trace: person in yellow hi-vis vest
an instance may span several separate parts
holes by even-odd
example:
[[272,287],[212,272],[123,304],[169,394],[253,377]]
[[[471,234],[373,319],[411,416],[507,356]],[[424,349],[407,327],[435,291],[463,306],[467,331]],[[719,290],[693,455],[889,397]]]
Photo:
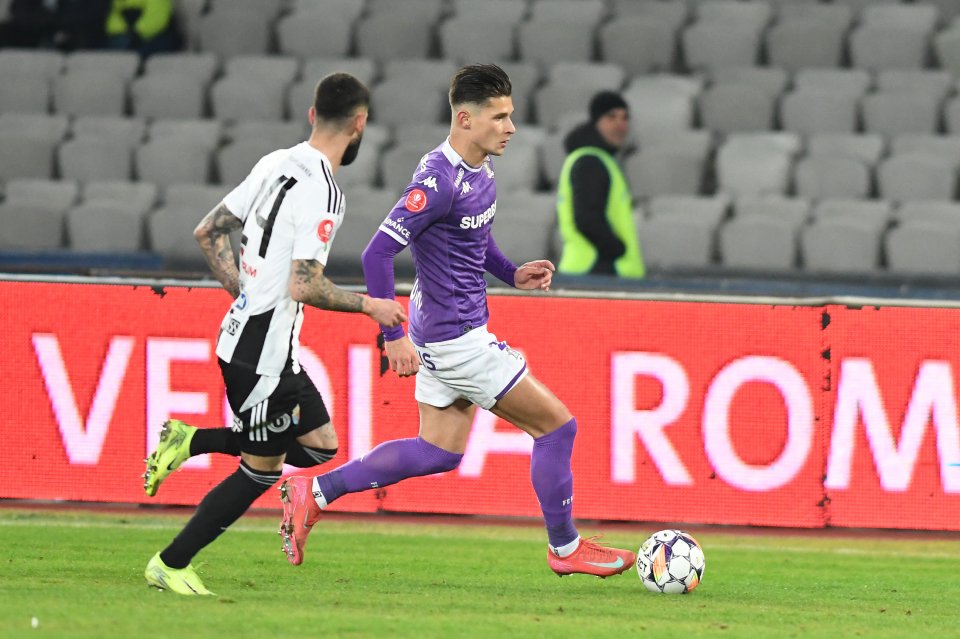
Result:
[[558,266],[558,273],[571,275],[590,274],[607,274],[630,278],[642,278],[646,273],[633,217],[632,199],[627,180],[615,156],[623,146],[629,132],[629,118],[628,105],[618,93],[604,90],[592,97],[589,106],[590,121],[572,130],[565,140],[567,155],[558,180],[558,215],[563,247]]
[[172,0],[113,0],[111,8],[105,24],[106,44],[107,48],[134,50],[145,56],[164,51],[174,51],[180,46],[174,23],[174,9]]

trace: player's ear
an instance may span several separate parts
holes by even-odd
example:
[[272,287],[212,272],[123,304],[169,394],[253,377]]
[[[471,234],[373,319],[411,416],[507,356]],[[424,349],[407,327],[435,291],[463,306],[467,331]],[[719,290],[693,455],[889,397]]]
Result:
[[311,127],[315,126],[316,120],[316,110],[314,106],[311,106],[308,111],[308,121]]
[[458,124],[461,128],[469,130],[471,126],[471,115],[469,110],[465,109],[462,109],[457,112],[456,116]]
[[353,123],[354,125],[354,131],[360,133],[364,131],[367,122],[368,116],[368,110],[362,109],[355,114]]

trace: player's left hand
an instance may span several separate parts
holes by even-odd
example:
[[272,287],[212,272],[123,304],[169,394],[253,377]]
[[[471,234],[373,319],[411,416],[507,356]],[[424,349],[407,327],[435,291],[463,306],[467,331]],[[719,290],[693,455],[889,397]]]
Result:
[[549,291],[555,266],[548,260],[537,260],[521,264],[515,273],[515,284],[516,288],[524,290],[530,290],[539,289],[545,291]]

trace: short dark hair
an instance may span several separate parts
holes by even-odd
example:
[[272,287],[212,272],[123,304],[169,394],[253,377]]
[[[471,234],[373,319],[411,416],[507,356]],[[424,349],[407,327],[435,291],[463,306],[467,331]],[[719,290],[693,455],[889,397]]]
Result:
[[370,102],[370,91],[360,80],[350,74],[341,72],[328,75],[319,82],[315,89],[314,104],[318,120],[331,123],[341,123],[355,114],[357,109],[362,107],[369,108]]
[[512,91],[512,84],[506,72],[496,64],[476,64],[465,66],[459,69],[451,79],[448,97],[451,107],[465,103],[484,104],[491,98],[506,96],[510,96]]

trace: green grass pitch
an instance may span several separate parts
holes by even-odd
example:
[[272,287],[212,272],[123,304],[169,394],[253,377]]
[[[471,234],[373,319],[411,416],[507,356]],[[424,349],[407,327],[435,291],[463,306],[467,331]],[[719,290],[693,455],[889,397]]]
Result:
[[[294,569],[283,560],[274,517],[245,516],[193,562],[215,598],[187,598],[147,588],[141,574],[148,559],[177,533],[187,514],[107,513],[85,510],[49,511],[0,508],[0,637],[134,638],[349,637],[689,637],[954,637],[960,635],[960,548],[955,540],[892,534],[882,539],[831,535],[775,536],[697,531],[707,559],[704,581],[694,593],[680,597],[647,593],[633,571],[605,580],[583,576],[557,578],[546,567],[544,533],[536,526],[488,526],[410,522],[388,517],[328,518],[312,533],[304,565]],[[636,548],[653,526],[617,527],[605,539],[613,544]],[[584,535],[598,532],[598,526],[582,525]]]

